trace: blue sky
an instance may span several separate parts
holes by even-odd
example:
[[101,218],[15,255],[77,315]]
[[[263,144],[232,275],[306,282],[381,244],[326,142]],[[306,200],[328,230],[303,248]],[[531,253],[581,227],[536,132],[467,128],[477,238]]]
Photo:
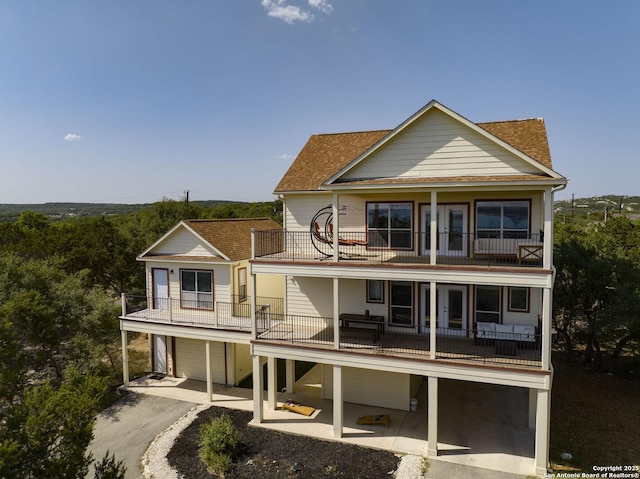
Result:
[[607,194],[640,195],[640,158],[636,150],[640,127],[640,2],[633,0],[602,1],[412,0],[235,0],[72,0],[58,1],[0,0],[0,203],[37,203],[49,201],[138,203],[180,198],[187,189],[192,199],[271,200],[274,187],[311,134],[393,128],[434,98],[474,122],[545,117],[555,169],[572,180],[560,198]]

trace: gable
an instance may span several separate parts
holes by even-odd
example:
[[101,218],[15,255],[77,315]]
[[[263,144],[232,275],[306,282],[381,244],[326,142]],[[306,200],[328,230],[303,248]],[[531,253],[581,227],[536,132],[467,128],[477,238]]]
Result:
[[178,228],[164,238],[148,251],[146,252],[145,256],[167,256],[186,257],[214,258],[223,259],[219,253],[207,243],[199,238],[183,226]]
[[488,177],[507,177],[519,175],[540,175],[541,171],[532,162],[528,162],[438,109],[433,108],[418,118],[381,147],[343,173],[336,181],[341,182],[368,179],[390,179],[476,177],[480,179]]

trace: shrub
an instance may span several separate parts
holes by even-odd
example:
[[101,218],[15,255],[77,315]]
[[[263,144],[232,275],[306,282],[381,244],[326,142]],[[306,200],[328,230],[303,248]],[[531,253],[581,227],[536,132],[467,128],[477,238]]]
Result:
[[101,462],[95,462],[95,472],[94,479],[125,479],[126,468],[123,464],[123,461],[116,461],[115,456],[107,451]]
[[223,413],[222,415],[203,425],[200,432],[200,441],[199,456],[212,472],[222,475],[231,468],[233,460],[238,452],[241,441],[241,435],[235,428],[230,417]]

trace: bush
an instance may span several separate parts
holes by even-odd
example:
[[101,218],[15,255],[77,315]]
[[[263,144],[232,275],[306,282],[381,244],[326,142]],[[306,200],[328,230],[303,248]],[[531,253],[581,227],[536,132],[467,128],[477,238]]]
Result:
[[200,441],[199,456],[212,472],[222,475],[229,470],[238,451],[241,441],[241,435],[235,428],[230,417],[224,413],[202,426],[200,433]]
[[107,451],[101,462],[95,462],[95,472],[94,479],[125,479],[126,467],[124,466],[122,461],[116,461],[115,456]]

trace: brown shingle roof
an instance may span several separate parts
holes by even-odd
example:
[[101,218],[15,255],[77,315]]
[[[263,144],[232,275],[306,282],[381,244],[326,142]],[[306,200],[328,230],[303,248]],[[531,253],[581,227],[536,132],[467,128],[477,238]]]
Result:
[[232,261],[251,258],[251,229],[253,228],[259,231],[266,230],[276,230],[281,229],[281,226],[270,218],[257,218],[253,219],[211,219],[185,220],[184,222],[198,234]]
[[[277,186],[274,192],[311,191],[319,190],[324,182],[370,148],[393,130],[378,130],[365,132],[312,135]],[[527,119],[501,122],[477,123],[478,126],[547,167],[552,168],[544,120],[540,119]]]

